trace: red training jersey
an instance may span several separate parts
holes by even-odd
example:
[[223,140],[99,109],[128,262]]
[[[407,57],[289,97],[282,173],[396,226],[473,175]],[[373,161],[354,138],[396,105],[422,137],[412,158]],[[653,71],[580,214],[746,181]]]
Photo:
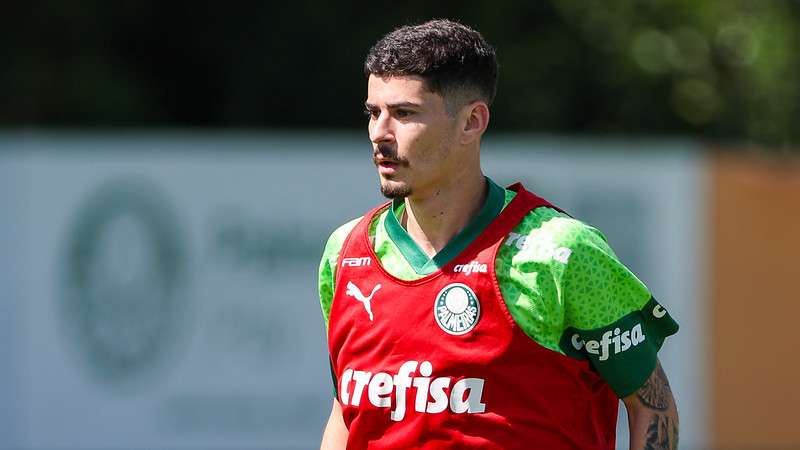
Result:
[[614,450],[618,400],[615,394],[587,363],[542,347],[520,330],[507,310],[496,280],[494,264],[498,248],[515,225],[533,208],[552,205],[518,185],[511,187],[519,193],[473,243],[440,270],[415,281],[404,281],[392,276],[380,265],[368,236],[370,222],[386,205],[368,212],[349,235],[340,253],[328,331],[331,361],[338,383],[338,397],[349,434],[347,449],[557,449]]

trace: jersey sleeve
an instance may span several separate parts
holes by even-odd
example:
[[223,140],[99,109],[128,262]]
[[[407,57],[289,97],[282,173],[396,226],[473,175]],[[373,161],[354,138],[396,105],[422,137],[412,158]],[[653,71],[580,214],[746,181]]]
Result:
[[330,313],[334,290],[335,273],[338,262],[339,254],[346,238],[361,218],[357,218],[337,228],[329,237],[324,248],[319,267],[318,276],[318,288],[320,304],[325,325],[327,330]]
[[[334,291],[335,272],[338,262],[339,255],[346,238],[361,218],[357,218],[337,228],[329,237],[324,248],[319,267],[318,276],[318,284],[319,300],[326,329],[327,331]],[[332,390],[334,398],[338,398],[336,376],[333,370],[332,364],[329,360],[330,365],[333,389]]]
[[561,299],[564,306],[564,329],[559,344],[562,351],[569,356],[587,360],[620,398],[635,392],[648,378],[655,366],[658,352],[666,337],[677,332],[678,325],[661,305],[655,300],[646,286],[626,267],[621,263],[599,231],[574,219],[563,217],[562,235],[559,239],[562,251],[562,263],[559,280]]

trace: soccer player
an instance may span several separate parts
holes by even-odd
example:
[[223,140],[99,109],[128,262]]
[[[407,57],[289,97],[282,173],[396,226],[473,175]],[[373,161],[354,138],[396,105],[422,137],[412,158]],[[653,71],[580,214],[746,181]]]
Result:
[[338,228],[329,238],[320,264],[319,287],[323,315],[326,321],[335,398],[322,441],[322,449],[494,448],[499,449],[614,449],[618,399],[622,399],[628,411],[632,449],[670,449],[678,447],[678,416],[669,384],[656,355],[666,337],[679,327],[639,280],[619,262],[599,231],[577,220],[518,184],[503,189],[482,174],[479,156],[480,140],[488,126],[498,71],[495,52],[477,31],[445,19],[394,29],[373,46],[366,59],[368,128],[382,193],[393,200]]

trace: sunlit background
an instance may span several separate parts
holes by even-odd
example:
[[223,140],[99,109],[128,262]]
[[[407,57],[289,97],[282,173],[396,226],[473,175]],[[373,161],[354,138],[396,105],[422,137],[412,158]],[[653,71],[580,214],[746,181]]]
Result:
[[[646,283],[682,326],[679,334],[668,339],[661,355],[681,412],[681,449],[800,449],[800,428],[795,424],[800,364],[795,356],[800,243],[800,3],[791,0],[456,2],[99,2],[6,2],[0,21],[0,450],[316,448],[332,401],[325,332],[316,292],[316,268],[329,232],[380,202],[362,110],[367,89],[361,63],[371,44],[396,26],[444,16],[478,28],[497,49],[502,73],[483,152],[484,172],[500,184],[518,181],[603,231],[622,260]],[[618,448],[628,448],[624,412],[620,419]]]

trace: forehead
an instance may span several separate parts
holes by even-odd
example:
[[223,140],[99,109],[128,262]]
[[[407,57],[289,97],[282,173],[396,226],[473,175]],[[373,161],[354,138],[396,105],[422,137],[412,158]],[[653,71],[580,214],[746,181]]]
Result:
[[419,104],[432,102],[441,101],[441,96],[428,90],[424,80],[418,76],[384,76],[370,75],[368,81],[368,95],[367,102],[375,105],[390,103],[410,102]]

